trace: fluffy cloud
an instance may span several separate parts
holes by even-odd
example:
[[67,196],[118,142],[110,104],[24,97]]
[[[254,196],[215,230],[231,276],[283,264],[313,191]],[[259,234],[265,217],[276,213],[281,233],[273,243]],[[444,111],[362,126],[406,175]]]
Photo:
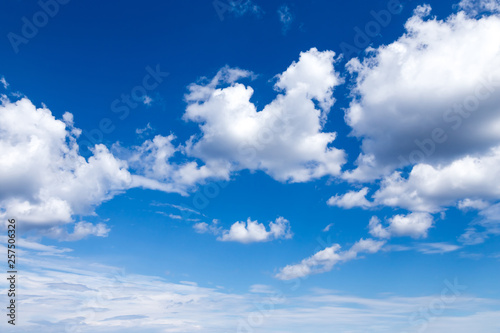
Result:
[[363,253],[375,253],[379,251],[385,243],[385,241],[376,241],[372,239],[361,239],[348,250],[344,251],[340,251],[340,244],[335,244],[318,252],[312,256],[301,261],[299,264],[289,265],[281,269],[280,271],[275,277],[281,280],[288,280],[305,277],[309,275],[330,271],[337,263],[349,261],[357,258],[358,254]]
[[278,217],[275,221],[269,223],[269,231],[262,223],[258,223],[258,221],[252,221],[249,217],[246,222],[235,222],[228,231],[219,226],[219,222],[215,220],[210,224],[203,222],[193,225],[194,230],[198,233],[209,233],[220,236],[216,240],[224,241],[244,243],[265,242],[277,239],[291,239],[293,235],[291,231],[290,224],[288,220],[282,217]]
[[473,245],[482,243],[491,235],[500,235],[500,203],[486,207],[480,210],[478,218],[472,222],[472,226],[466,229],[466,231],[460,236],[459,241],[467,245]]
[[426,238],[427,236],[428,229],[433,226],[433,217],[427,213],[411,213],[406,215],[395,215],[387,220],[389,226],[385,228],[381,225],[381,221],[376,217],[371,217],[369,224],[370,234],[375,237],[382,238],[388,238],[394,236],[409,236],[413,238]]
[[372,196],[376,203],[382,205],[405,208],[414,211],[436,212],[442,210],[443,206],[457,205],[462,208],[468,205],[483,203],[484,209],[484,200],[491,201],[500,198],[500,185],[497,180],[500,179],[500,147],[496,147],[481,157],[474,157],[468,156],[454,161],[450,164],[435,167],[428,164],[419,164],[413,167],[407,178],[404,178],[400,172],[396,172],[382,181],[380,189]]
[[261,17],[264,13],[263,9],[252,1],[253,0],[232,0],[230,1],[229,2],[230,10],[234,15],[238,16],[242,16],[246,14],[250,14],[254,15],[258,17]]
[[214,219],[211,224],[209,224],[205,222],[200,222],[193,224],[193,228],[197,233],[202,234],[209,233],[215,235],[219,235],[222,231],[222,227],[219,226],[219,221],[215,219]]
[[[335,100],[332,96],[333,88],[342,82],[333,67],[334,53],[330,51],[321,52],[312,49],[301,54],[298,62],[294,62],[286,71],[277,76],[276,89],[280,91],[276,99],[259,112],[249,100],[253,92],[252,88],[235,82],[240,79],[253,76],[250,72],[237,69],[224,68],[206,85],[190,85],[186,98],[188,105],[183,119],[199,123],[202,135],[196,135],[184,144],[174,144],[175,138],[173,134],[166,136],[159,135],[133,148],[122,148],[116,143],[113,150],[120,158],[116,157],[103,145],[97,145],[92,149],[93,155],[87,160],[79,154],[77,140],[81,131],[73,126],[73,115],[66,113],[61,120],[56,119],[47,107],[37,108],[26,98],[13,102],[4,97],[0,109],[0,148],[3,154],[0,164],[0,217],[15,216],[28,226],[43,227],[64,238],[77,237],[55,227],[72,221],[72,216],[93,214],[94,208],[103,202],[132,187],[140,187],[185,195],[197,185],[209,179],[228,180],[231,172],[244,169],[263,170],[279,181],[302,182],[328,175],[338,175],[345,160],[343,151],[330,147],[336,134],[322,132],[322,127]],[[277,236],[274,230],[263,232],[252,223],[248,224],[247,234],[240,239],[259,240]],[[221,237],[225,240],[238,239],[233,233],[243,230],[234,225],[234,230]]]
[[181,155],[182,146],[174,146],[175,135],[164,136],[156,135],[152,140],[147,140],[140,146],[136,146],[129,150],[125,149],[119,149],[120,153],[124,153],[131,168],[138,174],[133,177],[133,186],[140,187],[168,192],[176,192],[184,195],[198,183],[202,183],[208,179],[229,179],[229,163],[222,161],[211,161],[205,165],[199,166],[197,162],[193,161],[188,161],[179,164],[173,161],[175,155]]
[[56,119],[47,107],[37,108],[26,98],[12,102],[3,96],[0,108],[0,150],[3,154],[0,163],[0,218],[4,220],[11,217],[17,218],[24,227],[51,227],[70,222],[73,214],[89,215],[97,205],[130,187],[133,179],[127,169],[127,163],[115,158],[104,145],[96,145],[92,151],[93,155],[87,160],[79,155],[76,139],[81,131],[73,127],[73,116],[67,112],[61,120]]
[[186,146],[186,154],[203,160],[207,165],[214,164],[231,163],[231,170],[247,169],[264,171],[278,181],[304,182],[327,175],[339,175],[341,166],[345,161],[344,152],[330,146],[335,138],[335,133],[322,132],[322,127],[330,108],[334,104],[333,90],[341,81],[333,66],[335,52],[312,49],[307,52],[301,53],[299,61],[293,64],[284,72],[277,76],[276,89],[282,92],[259,112],[250,100],[253,93],[253,88],[235,82],[239,79],[252,76],[250,72],[237,69],[224,68],[207,84],[192,84],[186,97],[188,106],[184,115],[185,120],[199,123],[202,136],[193,136]]
[[417,251],[418,251],[425,254],[441,254],[455,251],[461,248],[460,246],[452,244],[446,243],[422,243],[417,246]]
[[476,19],[467,17],[463,12],[451,16],[444,21],[423,18],[429,11],[431,7],[419,7],[415,14],[406,24],[407,33],[391,44],[372,49],[369,56],[362,61],[353,58],[348,64],[349,71],[357,77],[353,93],[355,97],[345,115],[346,122],[352,127],[352,134],[362,139],[362,153],[358,159],[358,169],[345,173],[344,178],[352,180],[369,180],[388,173],[400,166],[425,162],[433,165],[447,163],[470,154],[481,154],[500,144],[500,90],[500,40],[495,37],[500,28],[500,18],[494,15]]
[[373,206],[373,203],[367,200],[366,197],[369,189],[365,187],[359,191],[349,191],[348,193],[341,195],[337,195],[330,198],[326,203],[331,206],[335,206],[348,209],[355,207],[369,208]]

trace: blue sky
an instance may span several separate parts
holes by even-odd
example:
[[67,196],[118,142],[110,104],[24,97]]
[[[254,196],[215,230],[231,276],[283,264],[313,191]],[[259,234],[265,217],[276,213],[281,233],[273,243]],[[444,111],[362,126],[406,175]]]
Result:
[[[55,0],[32,2],[18,0],[2,4],[1,17],[0,196],[0,219],[17,218],[20,253],[20,322],[15,331],[148,332],[445,332],[497,332],[500,303],[498,280],[500,217],[500,119],[498,110],[500,79],[500,4],[498,0],[428,1],[200,1],[86,2]],[[4,283],[0,300],[7,300]],[[1,329],[13,330],[2,320]]]

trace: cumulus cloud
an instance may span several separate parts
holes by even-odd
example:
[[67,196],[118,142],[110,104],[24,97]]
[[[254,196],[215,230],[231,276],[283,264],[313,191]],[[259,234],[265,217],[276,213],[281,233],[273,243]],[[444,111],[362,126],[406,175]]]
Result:
[[500,28],[500,19],[497,15],[486,16],[479,19],[469,18],[462,11],[443,20],[424,19],[431,7],[420,7],[405,25],[407,32],[391,44],[372,49],[364,60],[352,59],[346,67],[355,77],[355,85],[352,91],[354,97],[345,115],[345,120],[352,129],[352,134],[362,140],[362,152],[357,161],[358,167],[345,173],[344,178],[351,180],[371,180],[387,174],[398,167],[425,162],[434,166],[446,164],[468,155],[479,155],[500,144],[500,90],[500,40],[494,36]]
[[348,209],[355,207],[369,208],[373,206],[373,203],[367,200],[366,197],[369,189],[365,187],[359,191],[350,191],[342,195],[336,195],[330,198],[326,203],[331,206],[335,206],[343,208]]
[[227,242],[251,243],[258,242],[266,242],[277,239],[291,239],[293,235],[289,221],[283,217],[279,217],[274,222],[270,222],[268,228],[263,224],[248,218],[246,222],[236,222],[227,230],[226,230],[219,226],[219,222],[215,220],[210,224],[203,222],[193,225],[194,230],[198,233],[208,233],[219,236],[216,240]]
[[136,129],[136,134],[141,135],[145,135],[152,131],[153,129],[150,124],[149,121],[146,126],[144,128],[140,128]]
[[491,235],[500,235],[500,203],[496,203],[498,204],[491,205],[480,210],[477,218],[471,223],[472,225],[459,237],[459,241],[466,245],[473,245],[483,243]]
[[91,215],[96,206],[129,188],[133,180],[127,168],[127,163],[114,157],[104,145],[97,145],[92,149],[93,155],[87,160],[79,155],[76,139],[82,131],[73,127],[73,116],[67,112],[61,120],[56,119],[47,107],[36,108],[27,97],[13,102],[4,97],[0,106],[0,149],[2,156],[0,163],[0,216],[2,220],[13,217],[17,218],[24,228],[32,228],[51,227],[71,222],[74,214]]
[[288,280],[305,277],[312,274],[316,274],[326,272],[332,270],[337,263],[346,262],[357,258],[358,254],[367,253],[375,253],[379,251],[385,243],[385,241],[378,241],[371,239],[361,239],[348,250],[344,251],[340,251],[340,244],[335,244],[318,252],[312,256],[301,261],[300,263],[292,265],[288,265],[280,270],[280,271],[275,277],[281,280]]
[[229,1],[229,3],[230,11],[236,16],[242,16],[246,14],[250,14],[254,15],[258,17],[261,17],[264,13],[263,9],[254,2],[251,0],[236,0],[234,1]]
[[389,225],[387,227],[383,227],[380,220],[375,216],[370,219],[369,226],[370,234],[375,237],[382,238],[389,238],[395,236],[408,236],[414,238],[426,238],[428,231],[433,225],[434,221],[432,215],[425,213],[412,213],[405,215],[397,215],[390,217],[387,221]]
[[277,76],[276,89],[280,92],[274,100],[259,111],[250,100],[253,93],[252,87],[235,82],[240,79],[253,76],[250,72],[237,69],[224,68],[208,84],[192,84],[186,97],[188,104],[183,119],[198,123],[202,134],[198,136],[193,136],[186,146],[186,155],[202,159],[205,163],[218,165],[229,162],[232,170],[262,170],[278,181],[304,182],[327,175],[339,175],[341,166],[345,161],[344,152],[330,146],[337,134],[322,131],[324,120],[335,100],[332,95],[334,87],[342,82],[333,67],[335,53],[331,51],[321,52],[314,48],[306,52],[301,53],[299,61],[294,63],[284,72]]

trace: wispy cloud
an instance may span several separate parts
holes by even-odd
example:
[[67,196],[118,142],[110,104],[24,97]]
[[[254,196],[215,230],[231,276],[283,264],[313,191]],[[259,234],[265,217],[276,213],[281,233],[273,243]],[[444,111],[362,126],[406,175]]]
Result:
[[291,11],[289,6],[286,4],[282,4],[277,11],[279,18],[280,21],[282,25],[282,33],[285,34],[288,32],[294,19],[294,17]]
[[307,277],[312,274],[316,274],[331,271],[336,264],[349,261],[358,258],[358,254],[367,253],[375,253],[379,251],[385,243],[385,241],[378,241],[371,239],[361,239],[348,250],[344,251],[340,251],[340,244],[335,244],[316,253],[312,256],[303,260],[297,264],[289,265],[281,269],[280,271],[275,277],[281,280],[288,280]]

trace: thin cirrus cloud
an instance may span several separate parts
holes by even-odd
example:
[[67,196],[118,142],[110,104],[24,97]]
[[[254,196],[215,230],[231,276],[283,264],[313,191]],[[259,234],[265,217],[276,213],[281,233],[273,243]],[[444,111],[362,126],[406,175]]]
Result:
[[421,238],[427,238],[428,230],[433,226],[434,220],[431,214],[425,213],[414,213],[416,212],[405,215],[402,214],[391,217],[387,220],[388,224],[388,227],[383,227],[379,218],[375,216],[372,217],[369,222],[369,231],[372,236],[379,238],[384,238],[408,236],[416,239]]
[[[238,79],[251,77],[251,73],[243,70],[224,68],[207,84],[192,84],[186,97],[188,104],[183,119],[198,123],[202,135],[200,139],[194,136],[188,141],[185,148],[187,155],[201,159],[208,165],[231,162],[231,171],[244,170],[262,170],[278,181],[287,182],[305,182],[328,175],[339,175],[341,166],[345,163],[345,152],[330,146],[336,137],[336,133],[322,131],[326,117],[335,101],[333,94],[334,87],[343,83],[334,67],[334,52],[328,51],[321,52],[314,48],[300,54],[299,61],[293,63],[278,77],[274,88],[280,92],[275,99],[259,111],[250,100],[253,93],[252,87],[237,83]],[[319,108],[315,108],[314,100],[318,103]]]
[[[44,320],[19,321],[19,330],[44,333],[82,329],[89,332],[154,332],[167,326],[172,330],[185,332],[198,331],[213,333],[249,328],[257,328],[270,331],[304,332],[309,328],[319,332],[326,327],[335,327],[342,331],[351,330],[358,332],[401,332],[421,327],[422,319],[427,318],[419,313],[417,309],[425,309],[444,297],[439,294],[414,297],[397,296],[363,297],[348,295],[325,289],[320,290],[308,289],[307,296],[289,296],[284,293],[287,289],[277,290],[265,285],[252,285],[249,293],[226,292],[223,288],[206,287],[191,283],[171,282],[160,276],[127,274],[119,268],[85,261],[67,255],[68,249],[47,246],[27,241],[23,254],[24,270],[23,314],[27,318],[36,318],[43,315]],[[427,323],[427,332],[435,333],[450,330],[459,333],[467,333],[475,329],[486,332],[500,328],[498,320],[500,305],[498,300],[461,295],[464,287],[456,281],[447,281],[446,293],[458,293],[462,297],[450,296],[446,306],[449,311],[447,315]],[[265,320],[257,327],[248,313],[262,313],[273,316],[271,320]],[[9,329],[6,321],[0,321],[0,330],[5,331]],[[266,305],[270,312],[260,312],[260,305]],[[0,287],[7,287],[7,282],[1,281]],[[374,325],[383,329],[373,331]],[[5,247],[0,244],[0,250],[5,251]],[[411,323],[407,318],[416,318]]]

